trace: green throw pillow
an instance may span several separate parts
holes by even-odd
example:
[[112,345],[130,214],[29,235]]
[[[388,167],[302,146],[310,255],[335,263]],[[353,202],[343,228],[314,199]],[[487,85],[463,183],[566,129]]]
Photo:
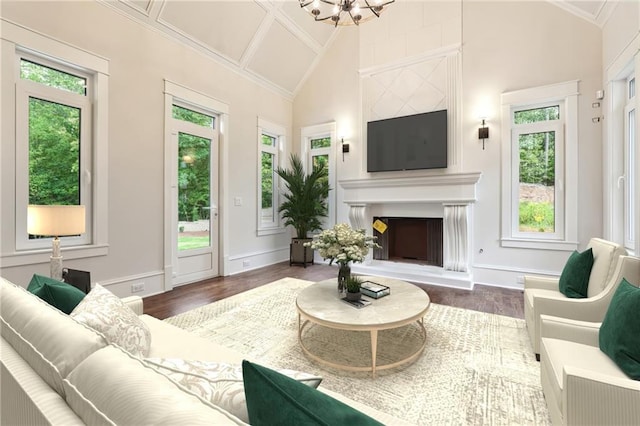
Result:
[[569,258],[566,263],[559,280],[559,291],[566,296],[570,298],[586,298],[590,275],[594,260],[592,249],[590,248],[581,253],[574,251]]
[[252,426],[271,425],[303,425],[307,426],[318,425],[382,425],[375,420],[339,401],[315,389],[277,372],[245,360],[242,365],[245,394],[250,423]]
[[85,293],[72,285],[44,276],[34,274],[27,288],[27,290],[66,314],[70,314],[85,296]]
[[611,358],[626,375],[635,380],[640,380],[640,288],[633,285],[623,278],[611,301],[599,332],[599,348]]

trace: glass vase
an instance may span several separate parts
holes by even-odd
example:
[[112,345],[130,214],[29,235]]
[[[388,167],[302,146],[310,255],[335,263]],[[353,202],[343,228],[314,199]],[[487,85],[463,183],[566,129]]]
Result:
[[349,265],[347,264],[345,265],[340,265],[338,275],[338,293],[342,293],[346,291],[346,282],[348,278],[349,278],[351,274],[351,270]]

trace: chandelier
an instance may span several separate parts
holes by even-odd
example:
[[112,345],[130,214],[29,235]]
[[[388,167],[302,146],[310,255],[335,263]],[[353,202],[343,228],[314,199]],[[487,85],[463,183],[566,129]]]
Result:
[[364,22],[375,17],[379,17],[385,6],[394,2],[396,0],[299,0],[300,6],[313,15],[315,20],[335,25],[359,25],[360,22]]

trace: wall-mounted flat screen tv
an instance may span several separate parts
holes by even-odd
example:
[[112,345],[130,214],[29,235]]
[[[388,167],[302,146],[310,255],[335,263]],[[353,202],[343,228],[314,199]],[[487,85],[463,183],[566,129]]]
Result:
[[425,113],[368,122],[367,127],[367,172],[373,172],[447,168],[447,109]]

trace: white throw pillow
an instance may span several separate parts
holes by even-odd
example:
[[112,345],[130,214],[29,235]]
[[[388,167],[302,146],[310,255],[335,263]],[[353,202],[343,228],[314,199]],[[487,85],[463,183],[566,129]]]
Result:
[[97,283],[96,285],[71,313],[71,317],[103,334],[108,342],[119,346],[136,356],[143,357],[148,356],[151,342],[151,334],[148,328],[129,307],[124,304],[118,297]]
[[[222,408],[247,423],[249,422],[243,383],[242,366],[238,364],[234,364],[166,358],[146,358],[146,362],[188,390],[217,406]],[[277,369],[278,372],[295,379],[311,387],[317,388],[322,380],[321,377],[293,370]]]

